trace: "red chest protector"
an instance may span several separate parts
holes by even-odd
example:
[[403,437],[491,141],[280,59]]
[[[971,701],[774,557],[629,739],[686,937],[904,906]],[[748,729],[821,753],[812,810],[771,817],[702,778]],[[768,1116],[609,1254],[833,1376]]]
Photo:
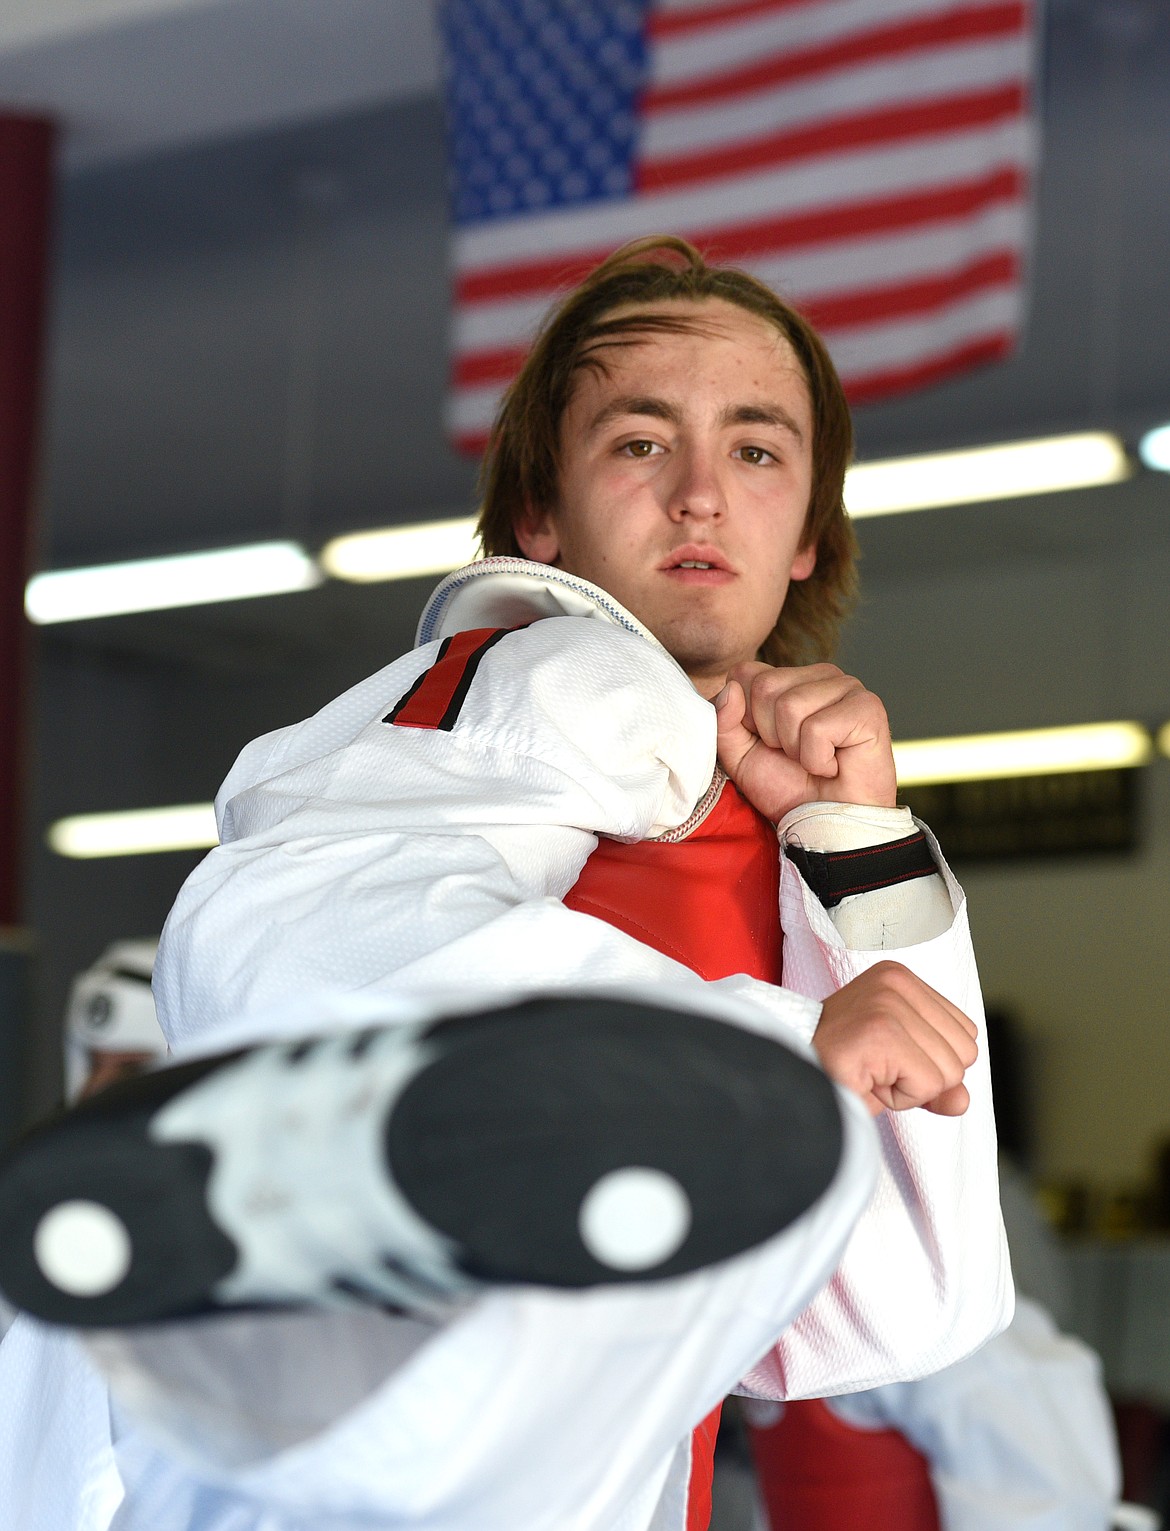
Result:
[[[646,841],[630,844],[601,840],[564,902],[569,908],[598,917],[713,981],[740,972],[774,983],[780,983],[782,941],[778,915],[779,863],[776,830],[727,782],[711,812],[691,835],[677,842]],[[719,1405],[696,1429],[692,1443],[692,1464],[687,1507],[687,1531],[706,1531],[710,1518],[715,1443],[721,1410]]]
[[[603,920],[688,967],[710,982],[739,972],[777,985],[781,981],[782,937],[779,920],[779,852],[775,830],[728,781],[710,813],[693,832],[681,841],[600,842],[564,901],[567,907]],[[779,1426],[753,1435],[757,1465],[773,1531],[938,1531],[937,1515],[924,1459],[896,1432],[859,1432],[837,1421],[819,1402],[788,1405]],[[715,1441],[721,1413],[718,1406],[693,1433],[686,1531],[706,1531],[710,1520]],[[839,1428],[824,1428],[823,1416]]]
[[677,842],[647,841],[627,844],[602,839],[564,900],[567,907],[602,919],[712,981],[741,972],[775,984],[781,980],[781,935],[778,916],[779,864],[776,831],[728,782],[708,815],[688,837]]
[[939,1514],[925,1457],[895,1429],[860,1430],[838,1417],[819,1399],[787,1403],[777,1424],[749,1427],[749,1439],[771,1531],[940,1531]]

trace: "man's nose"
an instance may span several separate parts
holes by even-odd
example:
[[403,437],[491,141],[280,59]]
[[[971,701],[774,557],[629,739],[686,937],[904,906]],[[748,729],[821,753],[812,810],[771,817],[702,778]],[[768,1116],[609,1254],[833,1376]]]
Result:
[[680,521],[685,517],[700,520],[717,519],[726,512],[726,499],[715,455],[699,448],[678,453],[677,470],[668,506],[668,510],[672,520]]

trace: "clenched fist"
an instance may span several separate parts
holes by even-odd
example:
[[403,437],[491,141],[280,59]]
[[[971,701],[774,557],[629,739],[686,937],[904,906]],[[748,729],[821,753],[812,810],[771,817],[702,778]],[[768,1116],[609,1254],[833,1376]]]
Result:
[[822,800],[887,807],[895,805],[897,786],[888,721],[881,700],[833,664],[776,668],[753,660],[734,666],[723,689],[716,698],[718,759],[723,770],[758,811],[776,823],[794,806]]
[[941,1115],[957,1116],[966,1111],[970,1099],[962,1077],[978,1056],[976,1025],[960,1010],[898,962],[881,961],[825,1000],[812,1044],[829,1076],[862,1097],[873,1115],[920,1106]]

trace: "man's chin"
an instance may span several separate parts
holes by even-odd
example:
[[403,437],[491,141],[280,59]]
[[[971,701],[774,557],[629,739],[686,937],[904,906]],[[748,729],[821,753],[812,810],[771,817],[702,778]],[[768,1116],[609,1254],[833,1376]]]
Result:
[[669,626],[655,635],[703,695],[713,695],[721,688],[731,667],[746,657],[753,657],[755,650],[744,653],[742,645],[732,644],[724,631],[697,630],[689,626],[681,628]]

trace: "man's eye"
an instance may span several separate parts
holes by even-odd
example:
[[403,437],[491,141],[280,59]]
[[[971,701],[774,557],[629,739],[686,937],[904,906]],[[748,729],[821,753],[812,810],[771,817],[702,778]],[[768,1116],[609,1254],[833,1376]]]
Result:
[[760,465],[766,462],[776,461],[772,453],[761,447],[748,445],[739,449],[738,454],[744,461],[752,465]]
[[622,450],[633,457],[640,458],[646,458],[654,454],[658,449],[656,443],[648,440],[635,440],[625,444]]

